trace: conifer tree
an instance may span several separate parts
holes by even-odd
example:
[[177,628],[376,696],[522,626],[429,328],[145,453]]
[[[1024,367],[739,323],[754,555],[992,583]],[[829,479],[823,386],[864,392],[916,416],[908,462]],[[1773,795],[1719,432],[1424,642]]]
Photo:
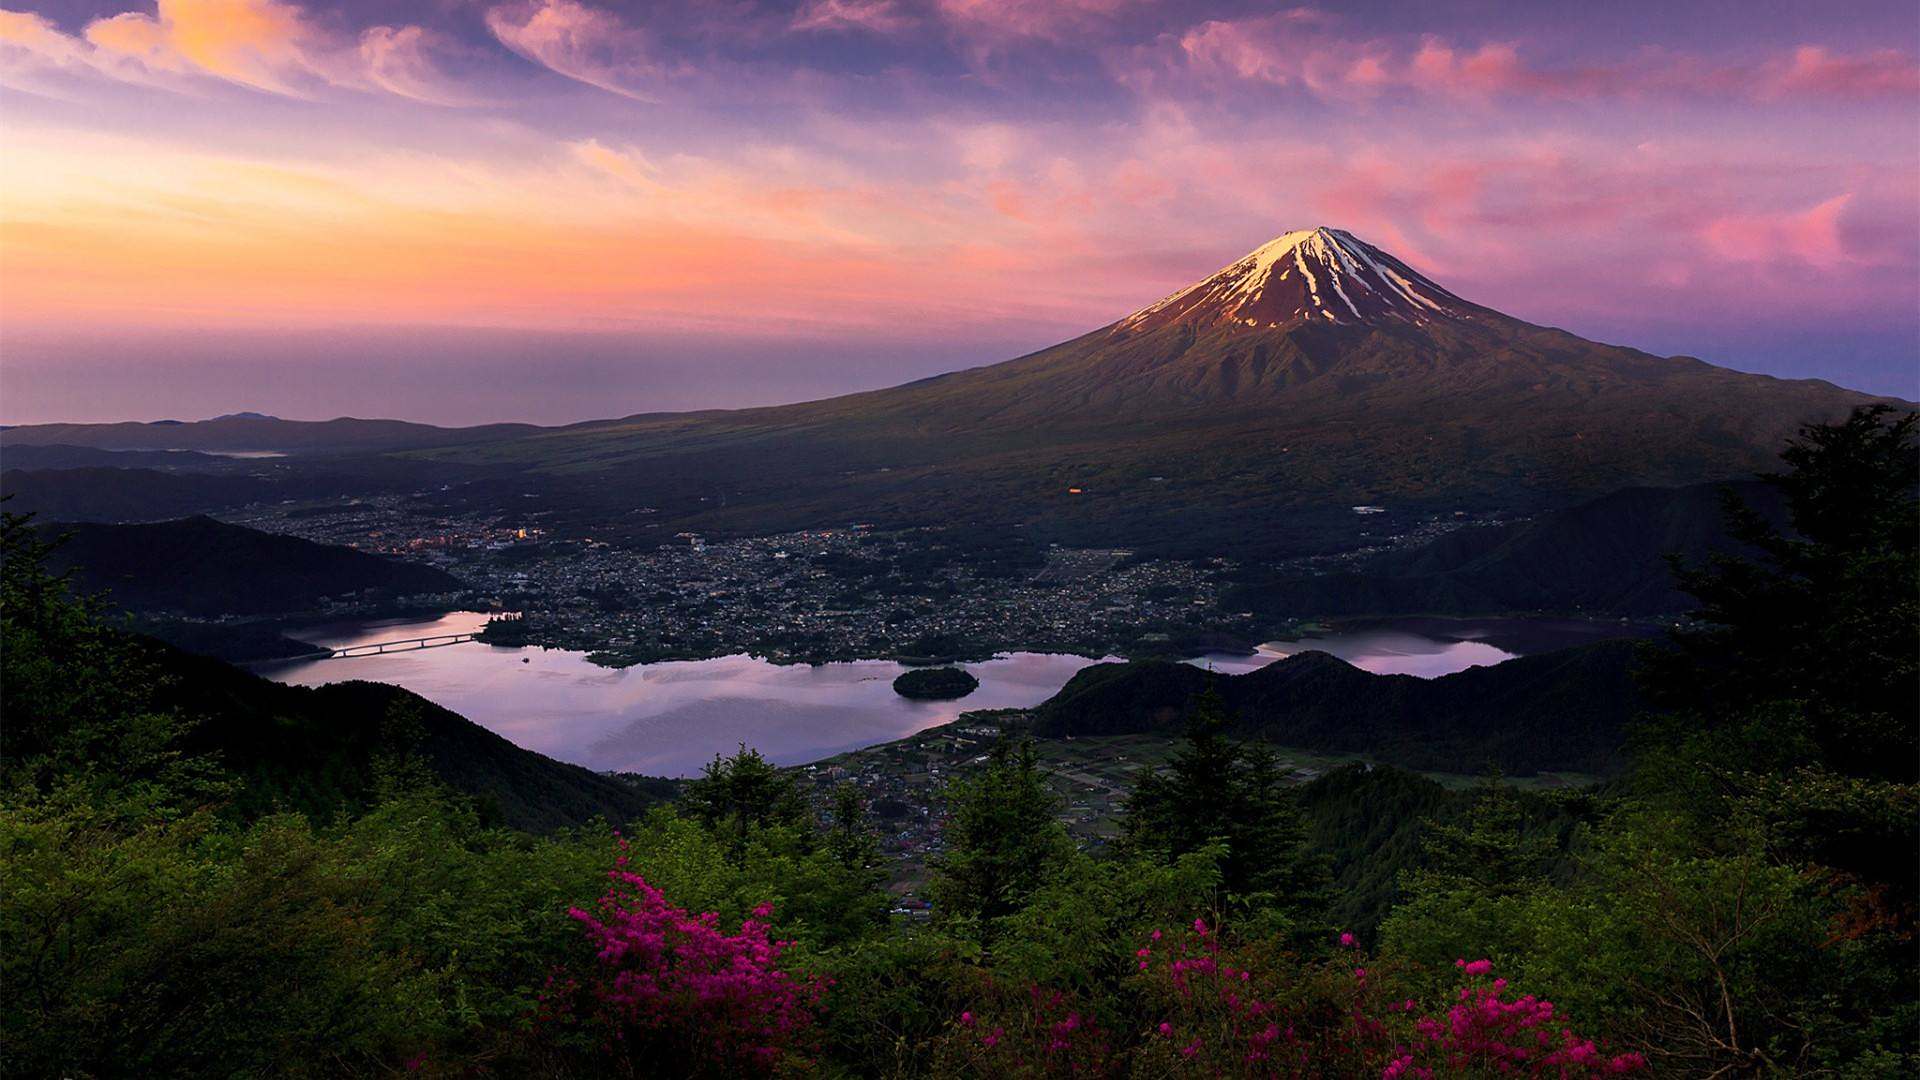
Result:
[[1004,740],[993,749],[990,760],[977,775],[956,780],[948,788],[949,818],[945,831],[947,850],[937,863],[931,893],[942,920],[978,920],[982,938],[991,938],[993,920],[1014,913],[1069,858],[1073,845],[1057,818],[1059,801],[1047,787],[1030,740],[1013,745]]
[[1317,926],[1324,917],[1330,879],[1327,859],[1309,845],[1303,820],[1270,747],[1242,743],[1227,736],[1228,714],[1216,687],[1210,684],[1197,699],[1188,716],[1184,737],[1166,768],[1142,774],[1128,802],[1123,827],[1126,846],[1145,856],[1168,861],[1221,841],[1228,851],[1222,870],[1225,891],[1253,907],[1279,911],[1300,927]]

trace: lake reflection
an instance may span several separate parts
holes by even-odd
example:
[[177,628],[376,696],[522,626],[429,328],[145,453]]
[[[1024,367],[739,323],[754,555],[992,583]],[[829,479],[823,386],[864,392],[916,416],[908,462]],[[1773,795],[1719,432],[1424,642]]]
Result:
[[1228,674],[1243,674],[1294,653],[1312,650],[1324,651],[1374,674],[1401,674],[1432,678],[1529,654],[1582,645],[1609,638],[1645,636],[1651,628],[1614,622],[1563,619],[1467,618],[1431,617],[1345,622],[1327,631],[1261,645],[1253,655],[1209,654],[1191,661]]
[[[979,690],[955,702],[915,702],[893,693],[891,681],[906,668],[890,661],[874,660],[821,665],[776,665],[744,654],[699,661],[671,661],[610,670],[587,662],[584,653],[534,648],[512,649],[469,643],[440,648],[261,667],[259,673],[283,683],[310,685],[359,679],[401,685],[527,748],[590,768],[675,776],[693,775],[714,756],[746,743],[780,764],[799,763],[893,739],[955,719],[962,711],[1039,705],[1094,659],[1062,654],[1015,653],[964,666],[980,680]],[[1321,635],[1270,643],[1249,656],[1214,654],[1192,662],[1237,675],[1306,649],[1325,650],[1371,672],[1429,677],[1621,633],[1609,624],[1528,622],[1511,620],[1399,622],[1342,628]],[[332,647],[476,631],[487,616],[464,611],[435,619],[339,624],[292,631],[292,637]]]
[[[693,775],[717,752],[730,752],[742,741],[780,764],[798,763],[896,738],[955,719],[964,710],[1038,705],[1093,659],[1071,655],[1016,653],[964,666],[980,680],[979,690],[955,702],[915,702],[893,693],[891,681],[907,668],[878,660],[820,665],[777,665],[745,655],[609,669],[586,662],[584,653],[534,648],[510,649],[468,643],[441,648],[262,667],[260,673],[279,682],[306,685],[361,679],[401,685],[484,726],[523,747],[597,770],[619,770],[671,776]],[[333,647],[477,630],[486,620],[480,613],[457,613],[435,620],[336,625],[292,631],[292,637]]]

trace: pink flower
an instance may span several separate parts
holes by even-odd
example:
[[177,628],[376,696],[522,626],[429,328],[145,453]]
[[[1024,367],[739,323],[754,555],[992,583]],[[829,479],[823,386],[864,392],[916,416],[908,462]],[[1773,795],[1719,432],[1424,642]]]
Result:
[[1353,947],[1356,943],[1355,936],[1350,932],[1342,932],[1339,936],[1339,944],[1344,947]]
[[1193,923],[1193,930],[1198,934],[1203,935],[1207,933],[1207,925],[1203,918],[1196,917]]
[[1163,1021],[1158,1026],[1159,1033],[1163,1036],[1170,1036],[1172,1033],[1172,1025],[1168,1022]]
[[971,1026],[974,1021],[973,1014],[969,1011],[963,1011],[960,1016],[960,1022],[962,1026]]

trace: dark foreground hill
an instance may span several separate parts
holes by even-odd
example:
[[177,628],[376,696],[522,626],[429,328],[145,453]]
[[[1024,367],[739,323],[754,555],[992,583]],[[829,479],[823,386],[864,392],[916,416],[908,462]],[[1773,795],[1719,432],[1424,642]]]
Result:
[[1721,499],[1729,494],[1774,520],[1784,513],[1779,491],[1758,481],[1668,488],[1631,488],[1519,523],[1458,529],[1421,548],[1386,552],[1349,571],[1320,575],[1299,575],[1252,583],[1233,590],[1223,602],[1230,610],[1252,610],[1275,620],[1429,614],[1466,615],[1547,612],[1601,616],[1642,617],[1685,612],[1698,603],[1675,586],[1669,554],[1694,564],[1715,553],[1740,551],[1742,546],[1728,534]]
[[1238,734],[1307,750],[1361,754],[1413,769],[1471,773],[1494,767],[1512,775],[1529,775],[1540,771],[1617,772],[1622,766],[1625,728],[1640,706],[1630,671],[1637,645],[1626,641],[1610,641],[1519,658],[1428,680],[1406,675],[1373,675],[1321,651],[1302,652],[1241,676],[1226,676],[1183,663],[1152,661],[1096,665],[1082,670],[1037,710],[1034,733],[1046,737],[1180,731],[1195,698],[1210,685],[1220,693]]
[[144,521],[221,510],[280,495],[282,488],[269,479],[250,475],[186,474],[155,469],[92,466],[68,468],[10,468],[0,475],[0,494],[7,497],[10,512],[37,515],[42,521],[77,521],[100,522]]
[[212,750],[241,781],[238,810],[247,815],[278,808],[300,810],[323,820],[336,813],[362,810],[374,801],[381,769],[411,758],[451,788],[479,799],[484,815],[499,824],[538,832],[581,824],[597,816],[615,823],[628,821],[673,793],[669,781],[627,783],[528,751],[462,717],[397,686],[356,681],[311,688],[282,685],[213,660],[151,642],[146,646],[165,681],[162,700],[200,721],[190,738],[193,749]]
[[171,612],[203,617],[227,615],[250,616],[311,611],[325,598],[375,594],[391,598],[451,591],[462,587],[458,580],[437,568],[220,522],[203,516],[148,524],[84,524],[47,526],[45,531],[67,537],[49,556],[52,567],[71,572],[82,591],[105,594],[110,603],[132,612]]

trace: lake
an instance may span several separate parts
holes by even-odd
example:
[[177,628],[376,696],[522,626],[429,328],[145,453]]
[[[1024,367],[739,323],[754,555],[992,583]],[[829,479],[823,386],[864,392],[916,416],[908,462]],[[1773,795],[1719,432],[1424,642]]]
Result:
[[[775,664],[744,654],[697,661],[667,661],[613,670],[590,663],[582,652],[466,643],[441,648],[260,666],[259,673],[280,682],[307,686],[358,679],[401,685],[531,750],[593,769],[675,776],[695,775],[714,756],[746,743],[780,764],[795,764],[898,738],[954,719],[965,710],[1036,706],[1094,659],[1073,655],[1017,652],[964,666],[980,680],[979,690],[955,702],[917,702],[895,695],[890,683],[907,668],[888,660],[868,660],[812,666]],[[1213,654],[1192,661],[1227,673],[1243,673],[1302,649],[1322,649],[1370,671],[1431,677],[1529,652],[1622,633],[1610,624],[1517,625],[1516,620],[1398,622],[1350,627],[1297,641],[1269,643],[1252,656]],[[477,631],[488,616],[458,611],[438,618],[330,624],[290,631],[301,640],[332,647]]]

